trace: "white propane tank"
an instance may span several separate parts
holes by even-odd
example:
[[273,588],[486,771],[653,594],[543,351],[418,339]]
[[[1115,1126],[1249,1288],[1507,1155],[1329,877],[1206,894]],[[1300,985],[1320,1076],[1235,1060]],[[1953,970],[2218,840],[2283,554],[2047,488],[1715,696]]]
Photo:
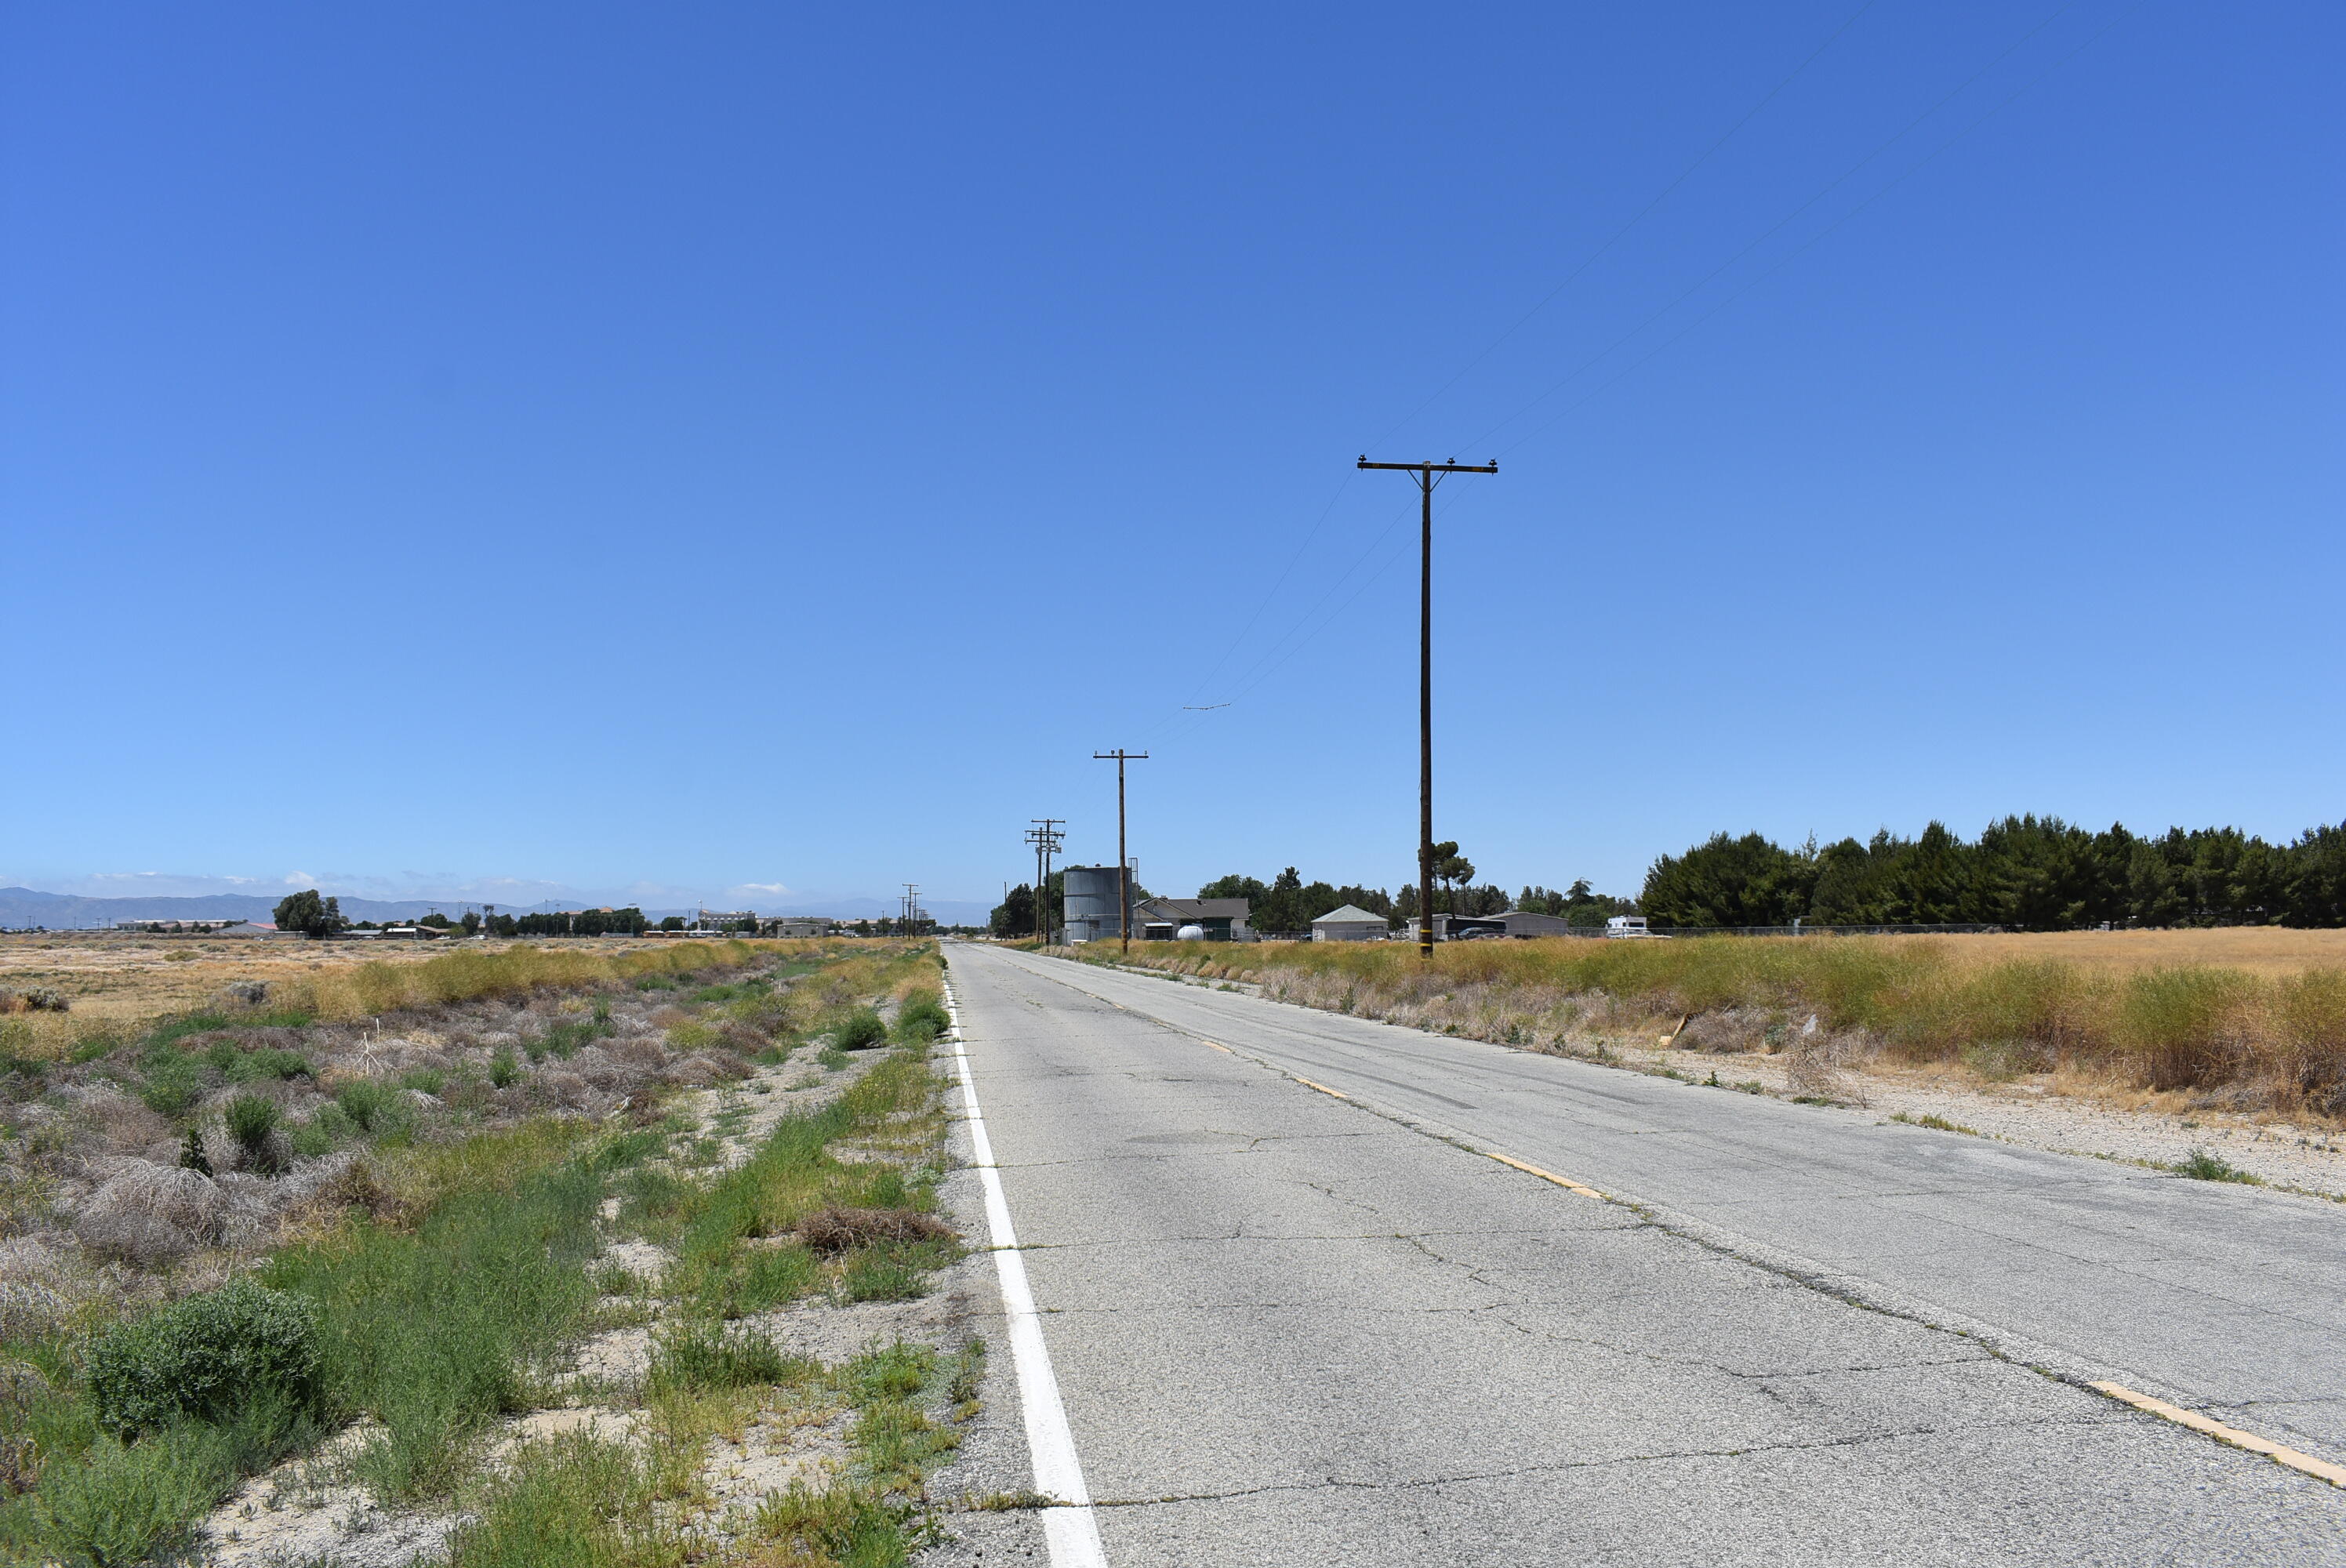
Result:
[[1187,942],[1200,942],[1206,940],[1206,932],[1203,927],[1198,924],[1192,923],[1180,926],[1176,934],[1178,940]]

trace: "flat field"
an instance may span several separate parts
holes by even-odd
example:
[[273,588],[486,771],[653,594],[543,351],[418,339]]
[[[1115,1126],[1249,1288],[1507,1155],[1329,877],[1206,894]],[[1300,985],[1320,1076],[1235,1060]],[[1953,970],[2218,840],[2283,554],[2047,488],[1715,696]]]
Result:
[[[1564,1054],[1612,1053],[1666,1034],[1683,1048],[1815,1056],[1818,1070],[1870,1064],[1959,1064],[1990,1082],[2058,1074],[2126,1095],[2181,1093],[2204,1106],[2304,1113],[2346,1122],[2346,931],[2237,930],[1890,937],[1694,937],[1645,942],[1563,939],[1443,944],[1428,965],[1405,942],[1136,945],[1129,962],[1211,979],[1250,981],[1278,999]],[[1104,942],[1076,951],[1091,962],[1117,962],[1117,949]]]
[[[451,941],[415,942],[369,940],[325,942],[284,939],[126,935],[100,932],[0,935],[0,987],[19,992],[41,986],[62,992],[80,1017],[128,1023],[203,1007],[233,982],[260,981],[276,985],[328,976],[370,963],[422,962],[457,949]],[[607,954],[676,943],[673,939],[563,939],[562,950]],[[515,944],[494,942],[460,950],[498,952]]]
[[1980,934],[1969,936],[1852,939],[1895,943],[1940,942],[1957,960],[1985,962],[2013,959],[2065,961],[2084,968],[2129,972],[2183,966],[2218,967],[2271,976],[2295,974],[2314,969],[2346,968],[2346,930],[2303,930],[2277,927],[2233,927],[2214,929]]

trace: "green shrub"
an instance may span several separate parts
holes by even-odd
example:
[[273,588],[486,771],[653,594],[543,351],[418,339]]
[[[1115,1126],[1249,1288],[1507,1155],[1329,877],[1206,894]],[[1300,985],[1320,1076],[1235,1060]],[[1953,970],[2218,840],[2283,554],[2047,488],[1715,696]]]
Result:
[[274,1165],[274,1155],[269,1139],[279,1125],[281,1114],[277,1104],[260,1096],[248,1094],[236,1096],[226,1108],[224,1119],[229,1135],[243,1150],[250,1163],[265,1172]]
[[201,1013],[168,1020],[147,1034],[145,1044],[150,1049],[172,1044],[184,1038],[198,1034],[216,1032],[231,1027],[235,1022],[222,1013]]
[[455,1531],[448,1561],[458,1568],[616,1568],[647,1560],[628,1547],[642,1544],[630,1533],[630,1521],[649,1528],[643,1467],[628,1446],[580,1432],[518,1447],[484,1505]]
[[386,1429],[353,1459],[359,1477],[383,1497],[413,1497],[444,1490],[462,1472],[472,1438],[498,1412],[523,1407],[532,1363],[577,1329],[595,1295],[585,1267],[597,1246],[597,1217],[605,1182],[597,1157],[575,1158],[549,1166],[539,1164],[546,1145],[520,1133],[477,1136],[466,1146],[479,1152],[474,1181],[446,1199],[413,1232],[362,1223],[331,1241],[289,1247],[267,1266],[269,1283],[318,1303],[324,1347],[323,1378],[335,1406],[372,1411]]
[[596,1024],[607,1026],[613,1022],[613,1003],[608,997],[597,996],[591,1005],[591,1017]]
[[2194,1148],[2188,1152],[2186,1159],[2170,1166],[2177,1174],[2195,1179],[2263,1186],[2261,1178],[2231,1164],[2220,1156],[2203,1148]]
[[538,1043],[540,1053],[549,1054],[566,1061],[580,1049],[607,1031],[607,1026],[586,1021],[576,1021],[556,1024],[549,1028]]
[[421,1067],[409,1070],[399,1080],[401,1087],[433,1096],[439,1096],[446,1085],[447,1074],[436,1068]]
[[[927,1295],[929,1288],[925,1268],[883,1248],[860,1253],[850,1260],[841,1277],[840,1292],[852,1302],[910,1300]],[[942,1249],[932,1247],[922,1250],[923,1255],[933,1255]],[[940,1257],[931,1257],[932,1262],[944,1260]]]
[[107,1055],[123,1044],[123,1040],[114,1025],[98,1023],[83,1033],[70,1054],[70,1061],[76,1064],[85,1064]]
[[270,1048],[232,1054],[221,1069],[230,1083],[241,1084],[256,1082],[315,1076],[309,1061],[295,1052]]
[[379,1131],[379,1124],[386,1122],[397,1095],[392,1087],[377,1080],[364,1079],[344,1084],[335,1093],[335,1103],[340,1111],[362,1131]]
[[50,1463],[32,1501],[31,1533],[45,1554],[64,1563],[105,1568],[140,1563],[177,1543],[232,1479],[220,1437],[203,1426],[188,1424],[132,1447],[107,1438],[92,1447],[79,1463]]
[[493,1055],[488,1067],[488,1075],[491,1083],[499,1090],[512,1086],[521,1076],[521,1068],[511,1049],[501,1048]]
[[951,1019],[940,998],[933,993],[919,992],[907,998],[899,1013],[896,1032],[900,1038],[911,1042],[923,1044],[935,1040],[951,1027]]
[[893,1564],[907,1561],[903,1533],[894,1513],[882,1498],[865,1487],[836,1487],[818,1492],[795,1480],[787,1490],[768,1493],[759,1508],[756,1523],[759,1533],[793,1553],[780,1561],[864,1564]]
[[876,1011],[865,1006],[846,1013],[832,1026],[832,1044],[841,1050],[864,1049],[882,1044],[888,1037],[887,1026]]
[[785,1355],[767,1335],[712,1323],[689,1323],[662,1337],[656,1345],[648,1383],[653,1390],[729,1388],[794,1381],[816,1375],[820,1369],[815,1363]]
[[191,1107],[201,1095],[203,1085],[200,1071],[193,1060],[171,1052],[168,1058],[149,1070],[139,1091],[140,1098],[150,1109],[167,1115],[178,1115]]
[[99,1423],[122,1435],[160,1429],[183,1416],[222,1425],[252,1403],[274,1397],[293,1411],[314,1410],[319,1392],[320,1346],[317,1314],[311,1303],[240,1278],[214,1291],[190,1297],[112,1328],[97,1340],[88,1355],[87,1388]]
[[293,1126],[289,1141],[292,1154],[298,1158],[317,1158],[332,1151],[335,1141],[332,1128],[321,1116]]

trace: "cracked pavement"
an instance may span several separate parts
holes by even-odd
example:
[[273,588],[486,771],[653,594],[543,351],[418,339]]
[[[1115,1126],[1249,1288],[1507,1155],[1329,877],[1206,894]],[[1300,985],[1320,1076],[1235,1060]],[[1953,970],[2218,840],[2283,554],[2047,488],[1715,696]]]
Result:
[[[2116,1404],[1917,1313],[1871,1308],[1836,1258],[1705,1227],[1720,1217],[1589,1200],[1458,1145],[1499,1149],[1622,1196],[1641,1196],[1577,1138],[1574,1107],[1593,1101],[1638,1125],[1629,1142],[1717,1170],[1744,1151],[1668,1117],[1676,1103],[1770,1123],[1788,1107],[1144,978],[959,944],[948,948],[967,1046],[1109,1562],[1119,1564],[2346,1563],[2346,1492]],[[1825,1240],[1850,1229],[1862,1148],[1748,1167],[1737,1190],[1757,1213],[1838,1210]],[[985,1520],[937,1563],[1039,1558],[1031,1516]],[[1556,1072],[1539,1144],[1525,1139],[1522,1081],[1487,1069],[1521,1063],[1601,1077],[1592,1090]],[[1891,1160],[1871,1176],[1882,1196],[1965,1190]],[[1015,1403],[994,1395],[979,1452],[1015,1447]],[[1265,1068],[1266,1061],[1360,1096],[1339,1101]],[[1841,1123],[1798,1127],[1803,1149],[1830,1144]],[[2326,1413],[2336,1387],[2282,1392]],[[1923,1285],[1958,1270],[1943,1257]]]

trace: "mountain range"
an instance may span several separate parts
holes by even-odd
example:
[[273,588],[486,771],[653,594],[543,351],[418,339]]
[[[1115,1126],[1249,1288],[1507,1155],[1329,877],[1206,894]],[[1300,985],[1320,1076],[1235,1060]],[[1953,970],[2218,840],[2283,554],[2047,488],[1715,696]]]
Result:
[[[0,929],[87,930],[144,921],[184,920],[270,921],[277,900],[265,895],[220,894],[177,897],[82,897],[13,887],[0,889]],[[352,920],[376,922],[412,921],[436,911],[454,916],[478,903],[467,901],[380,901],[346,896],[339,901],[343,915]],[[893,911],[893,902],[869,897],[840,900],[827,906],[760,910],[769,915],[802,914],[867,918]],[[937,900],[924,906],[933,918],[950,923],[983,922],[989,911],[981,903]],[[526,906],[498,906],[503,913],[556,912],[594,906],[576,901],[548,901]],[[695,914],[691,908],[646,909],[650,919]]]

